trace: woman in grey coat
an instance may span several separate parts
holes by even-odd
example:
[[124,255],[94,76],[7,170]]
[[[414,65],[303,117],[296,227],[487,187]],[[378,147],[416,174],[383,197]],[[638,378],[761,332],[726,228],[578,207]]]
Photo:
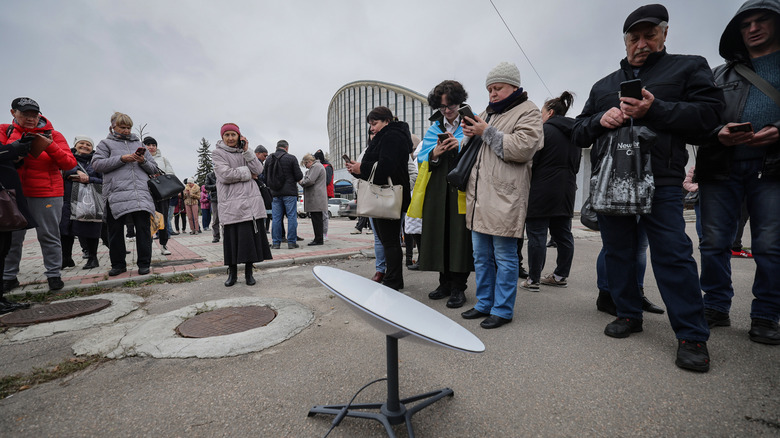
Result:
[[326,171],[323,165],[310,154],[306,154],[302,159],[302,165],[308,169],[304,177],[299,183],[303,187],[304,193],[304,211],[310,215],[315,236],[308,246],[322,245],[324,241],[323,231],[324,227],[323,218],[323,212],[327,212],[328,206]]
[[127,271],[124,225],[126,220],[132,221],[136,230],[137,262],[139,275],[150,274],[152,240],[150,226],[150,218],[156,209],[148,187],[149,175],[157,172],[157,164],[136,135],[131,133],[133,122],[128,115],[117,112],[112,115],[109,136],[98,144],[91,163],[94,170],[103,174],[103,194],[107,201],[106,218],[109,237],[109,253],[112,267],[108,274],[115,276]]
[[253,263],[272,258],[270,248],[265,231],[264,222],[266,215],[265,207],[261,193],[255,181],[263,170],[263,165],[249,148],[246,138],[242,137],[238,125],[226,122],[221,129],[222,140],[217,142],[212,157],[217,184],[217,192],[220,205],[220,222],[223,226],[223,242],[224,264],[228,266],[228,277],[225,283],[226,287],[234,286],[237,278],[237,263],[244,263],[246,284],[253,286],[256,282],[253,276]]

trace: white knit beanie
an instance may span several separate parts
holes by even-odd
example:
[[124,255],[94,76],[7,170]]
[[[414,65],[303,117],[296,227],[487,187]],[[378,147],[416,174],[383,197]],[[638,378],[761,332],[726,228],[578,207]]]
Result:
[[74,147],[76,146],[74,145],[80,141],[85,141],[89,142],[92,146],[94,149],[94,142],[90,137],[81,135],[77,135],[79,136],[76,136],[73,143]]
[[490,72],[487,77],[485,86],[487,87],[495,83],[504,83],[518,87],[521,87],[521,79],[519,70],[515,64],[508,62],[501,62],[494,68]]

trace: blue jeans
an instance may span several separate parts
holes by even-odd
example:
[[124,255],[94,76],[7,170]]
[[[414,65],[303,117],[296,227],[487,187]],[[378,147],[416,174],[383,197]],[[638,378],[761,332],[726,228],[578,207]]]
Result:
[[750,317],[777,321],[780,316],[780,222],[780,181],[757,178],[762,166],[762,160],[733,161],[728,181],[702,182],[699,186],[703,235],[701,246],[701,285],[704,292],[705,307],[729,313],[734,292],[731,281],[731,249],[740,221],[742,201],[746,199],[750,220],[752,242],[751,248],[756,267],[752,291],[754,296]]
[[379,233],[376,232],[376,228],[371,218],[367,218],[371,223],[370,227],[374,232],[374,239],[375,261],[376,272],[386,273],[386,261],[384,247],[381,242],[379,238]]
[[533,218],[526,219],[526,231],[528,238],[528,251],[529,279],[536,283],[540,281],[541,274],[546,260],[547,240],[548,228],[552,238],[557,245],[557,252],[556,267],[553,273],[564,278],[569,276],[574,254],[574,244],[571,229],[571,217],[559,216],[557,217]]
[[202,220],[202,224],[204,229],[208,229],[209,226],[211,222],[211,209],[209,208],[207,209],[201,209]]
[[598,215],[604,249],[609,289],[619,317],[642,319],[642,298],[638,287],[636,255],[639,247],[638,228],[640,224],[644,227],[649,243],[652,267],[661,296],[666,306],[669,319],[677,338],[693,341],[707,341],[709,337],[709,328],[704,318],[702,293],[700,289],[697,266],[692,254],[692,243],[686,233],[683,215],[683,195],[680,186],[657,186],[652,201],[652,213],[640,216],[638,223],[635,216],[618,216]]
[[288,244],[292,244],[297,243],[297,196],[282,196],[280,197],[274,197],[272,203],[272,239],[274,245],[280,244],[284,238],[283,231],[283,216],[286,216],[288,220],[287,239]]
[[472,231],[472,237],[475,271],[477,304],[473,307],[482,313],[494,315],[506,319],[512,319],[517,290],[519,264],[517,246],[517,238],[495,236]]
[[[641,223],[637,226],[638,239],[636,257],[637,281],[638,288],[643,288],[647,261],[647,255],[648,241],[647,236]],[[598,289],[608,292],[610,291],[607,278],[607,272],[605,258],[606,251],[603,246],[597,258],[597,285]]]

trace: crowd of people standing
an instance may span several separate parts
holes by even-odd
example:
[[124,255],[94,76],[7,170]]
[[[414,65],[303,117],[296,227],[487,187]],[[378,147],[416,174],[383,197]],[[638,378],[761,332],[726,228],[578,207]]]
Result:
[[[417,264],[407,255],[407,267],[438,273],[438,287],[427,295],[430,300],[447,299],[446,307],[459,309],[472,299],[465,293],[471,271],[476,278],[473,305],[460,317],[481,320],[481,327],[492,330],[512,322],[518,288],[539,293],[540,286],[567,287],[574,251],[571,225],[581,152],[622,129],[651,131],[653,141],[637,140],[652,169],[651,210],[624,215],[596,209],[603,248],[597,262],[598,288],[597,309],[617,317],[603,329],[606,336],[622,339],[643,331],[643,312],[666,313],[678,343],[675,364],[686,370],[705,372],[711,367],[707,343],[712,328],[730,325],[732,247],[742,217],[750,216],[753,257],[756,265],[749,339],[761,344],[780,345],[780,277],[774,274],[780,264],[780,4],[777,0],[749,0],[739,9],[722,34],[719,49],[726,63],[713,71],[702,56],[668,54],[665,44],[669,30],[669,12],[660,3],[643,6],[630,13],[622,26],[626,53],[618,69],[595,82],[579,117],[565,117],[575,97],[567,91],[537,107],[522,86],[519,68],[510,62],[500,62],[485,76],[489,105],[477,115],[466,103],[469,95],[459,81],[443,80],[428,94],[432,124],[420,142],[387,106],[374,107],[365,117],[372,136],[364,152],[355,160],[347,160],[346,169],[357,179],[391,180],[401,187],[400,218],[374,217],[370,221],[377,238],[377,274],[373,279],[395,290],[404,289],[402,236],[420,247]],[[175,173],[150,136],[142,140],[130,131],[134,122],[124,113],[112,115],[108,136],[96,145],[88,136],[75,137],[73,150],[32,99],[24,97],[11,102],[12,125],[0,125],[0,190],[15,190],[17,207],[28,223],[16,231],[0,231],[0,311],[7,312],[26,306],[3,299],[2,293],[19,285],[17,276],[26,229],[36,228],[50,290],[62,289],[60,270],[74,266],[73,245],[78,237],[87,259],[84,270],[98,267],[97,250],[101,237],[109,248],[112,277],[127,271],[125,227],[134,228],[139,275],[150,273],[153,233],[148,223],[157,211],[167,224],[157,232],[162,255],[167,255],[168,238],[189,227],[192,235],[212,228],[214,243],[222,241],[228,288],[236,283],[238,264],[244,264],[246,285],[254,285],[253,264],[272,258],[272,249],[299,248],[297,213],[298,186],[303,187],[305,212],[311,216],[314,238],[308,246],[324,245],[328,230],[327,199],[333,196],[333,168],[321,150],[298,159],[289,153],[289,142],[280,139],[273,154],[260,145],[252,150],[236,123],[223,124],[213,155],[214,169],[201,187],[189,177],[182,193],[169,199],[154,199],[147,184],[150,177]],[[104,224],[75,216],[73,198],[88,185],[100,186],[105,203]],[[697,233],[701,252],[701,271],[693,257],[694,245],[685,233],[682,186],[699,194]],[[642,290],[648,246],[655,280],[666,310],[648,301]],[[556,267],[544,276],[548,232],[557,247]],[[594,146],[591,152],[594,170],[611,152]],[[686,169],[689,143],[699,148],[695,168]],[[528,275],[521,266],[524,235],[528,243]],[[621,94],[625,83],[642,81],[635,94]],[[453,182],[460,172],[464,178],[462,186]]]

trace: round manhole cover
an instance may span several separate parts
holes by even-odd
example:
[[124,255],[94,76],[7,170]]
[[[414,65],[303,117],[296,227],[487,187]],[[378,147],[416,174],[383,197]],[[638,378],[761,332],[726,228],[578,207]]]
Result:
[[223,308],[203,313],[189,319],[178,326],[175,330],[180,336],[190,338],[202,338],[233,334],[264,326],[271,322],[276,316],[276,312],[266,306],[248,306],[244,307],[233,307]]
[[104,299],[89,299],[54,303],[51,304],[35,306],[28,309],[20,310],[15,311],[0,318],[0,323],[7,326],[26,326],[46,322],[69,319],[94,313],[111,306],[111,301]]

